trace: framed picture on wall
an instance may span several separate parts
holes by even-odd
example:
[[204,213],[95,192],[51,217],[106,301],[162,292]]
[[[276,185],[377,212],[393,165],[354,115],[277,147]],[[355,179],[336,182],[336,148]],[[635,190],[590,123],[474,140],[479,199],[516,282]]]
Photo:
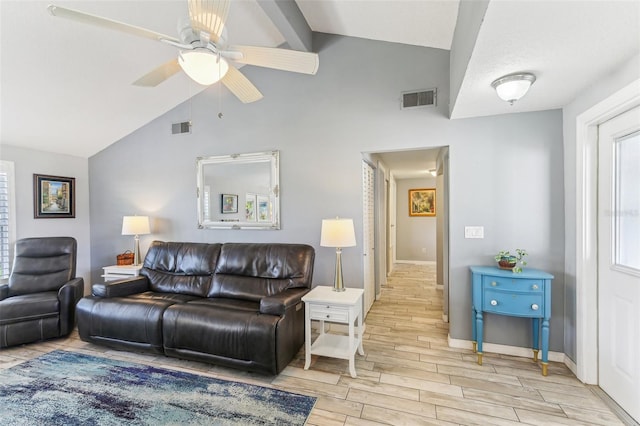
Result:
[[35,174],[33,175],[34,183],[34,218],[38,219],[43,218],[75,218],[75,178]]
[[221,194],[221,213],[225,214],[232,213],[238,213],[238,195],[228,194]]
[[247,192],[245,202],[245,220],[249,222],[255,222],[257,217],[256,214],[256,194],[248,193]]
[[436,216],[436,192],[435,188],[430,188],[426,189],[409,189],[409,216],[413,217],[428,216]]
[[258,222],[267,222],[271,221],[271,213],[270,200],[268,196],[261,195],[257,195],[257,218]]

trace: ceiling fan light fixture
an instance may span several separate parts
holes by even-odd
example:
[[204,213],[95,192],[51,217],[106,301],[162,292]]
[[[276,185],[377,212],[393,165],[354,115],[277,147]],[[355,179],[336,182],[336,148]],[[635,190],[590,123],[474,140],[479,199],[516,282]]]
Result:
[[497,95],[503,100],[513,105],[513,103],[521,98],[526,94],[530,87],[536,80],[535,74],[527,73],[521,73],[517,74],[513,74],[502,77],[492,82],[491,85],[496,91]]
[[195,50],[183,51],[179,54],[178,63],[187,75],[197,83],[206,86],[216,83],[225,76],[229,68],[227,61],[207,49],[201,48],[196,48]]

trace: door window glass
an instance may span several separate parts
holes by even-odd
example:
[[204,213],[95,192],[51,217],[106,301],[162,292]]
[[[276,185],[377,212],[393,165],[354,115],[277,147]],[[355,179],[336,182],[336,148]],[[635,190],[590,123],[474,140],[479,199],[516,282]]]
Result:
[[614,217],[614,228],[615,234],[614,254],[615,264],[621,266],[635,269],[640,271],[640,131],[616,140],[615,147],[615,158]]

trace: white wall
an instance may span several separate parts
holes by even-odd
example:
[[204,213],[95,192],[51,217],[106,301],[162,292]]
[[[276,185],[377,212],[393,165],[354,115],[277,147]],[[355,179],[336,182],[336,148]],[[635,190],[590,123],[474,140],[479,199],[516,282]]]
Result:
[[[91,249],[90,242],[89,183],[88,160],[84,158],[16,147],[2,143],[0,147],[0,158],[4,160],[13,161],[15,165],[16,219],[16,238],[56,236],[70,236],[75,238],[78,244],[77,265],[77,276],[85,278],[85,294],[90,290],[90,270]],[[75,218],[34,219],[34,211],[33,174],[40,174],[69,177],[75,177],[75,207],[76,211]]]
[[436,188],[436,178],[434,177],[420,179],[399,179],[396,181],[397,185],[397,193],[395,202],[397,215],[396,221],[397,227],[397,260],[402,261],[406,261],[435,262],[437,258],[436,235],[436,225],[437,219],[435,216],[429,217],[413,217],[409,216],[408,190],[413,189]]

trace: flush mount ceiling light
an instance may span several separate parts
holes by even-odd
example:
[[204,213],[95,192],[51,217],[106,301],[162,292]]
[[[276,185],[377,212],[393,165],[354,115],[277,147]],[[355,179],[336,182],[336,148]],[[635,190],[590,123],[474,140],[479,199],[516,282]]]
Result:
[[491,85],[496,91],[498,96],[503,100],[513,105],[513,103],[523,97],[527,92],[536,79],[535,75],[528,73],[518,73],[520,74],[515,74],[504,76],[491,83]]
[[178,58],[178,63],[187,75],[197,83],[203,85],[210,85],[215,83],[225,76],[229,67],[225,59],[205,48],[198,48],[188,51],[182,51]]

